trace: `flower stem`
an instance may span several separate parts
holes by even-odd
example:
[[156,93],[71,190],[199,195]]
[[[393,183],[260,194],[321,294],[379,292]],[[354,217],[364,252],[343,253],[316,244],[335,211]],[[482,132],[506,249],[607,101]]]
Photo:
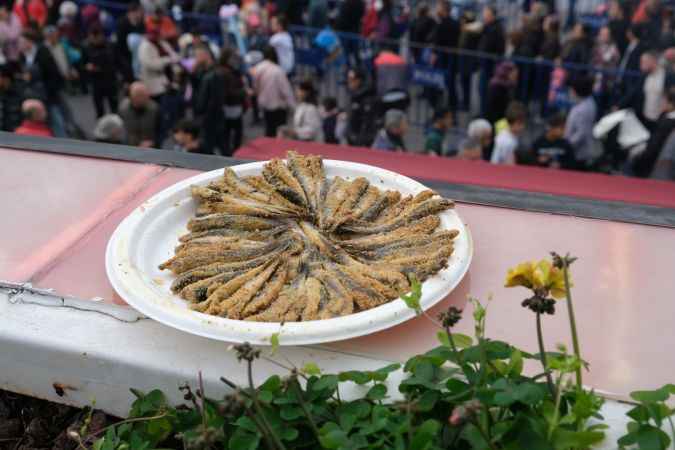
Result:
[[558,426],[558,424],[560,413],[560,405],[562,394],[562,383],[564,375],[562,372],[556,382],[556,387],[554,415],[553,421],[549,425],[548,434],[548,438],[550,441],[552,437],[555,430]]
[[563,271],[569,318],[573,344],[573,348],[575,355],[579,361],[579,366],[576,370],[576,377],[577,389],[582,389],[582,385],[583,381],[582,376],[582,368],[583,362],[581,358],[579,342],[573,305],[569,280],[569,272],[567,262],[563,266]]
[[537,335],[540,354],[540,358],[543,368],[546,373],[547,382],[551,395],[555,395],[553,383],[552,378],[547,366],[547,359],[545,351],[543,336],[541,320],[541,313],[537,312],[536,317]]
[[253,382],[252,371],[252,361],[248,360],[247,363],[247,370],[249,385],[251,392],[251,397],[254,408],[259,417],[261,423],[265,430],[268,434],[276,449],[281,450],[285,450],[285,446],[275,432],[267,420],[263,409],[258,400],[256,389]]
[[310,411],[305,402],[302,391],[299,384],[296,379],[293,383],[300,406],[304,413],[316,438],[318,443],[320,440],[320,432],[316,424]]
[[491,440],[487,432],[483,428],[480,423],[480,422],[477,418],[473,420],[474,427],[475,426],[476,427],[484,440],[488,446],[491,450],[497,450],[496,446],[494,444]]

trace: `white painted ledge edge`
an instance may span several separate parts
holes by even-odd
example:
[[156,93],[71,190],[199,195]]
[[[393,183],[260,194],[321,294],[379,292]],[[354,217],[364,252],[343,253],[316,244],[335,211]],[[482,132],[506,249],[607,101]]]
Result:
[[[159,388],[176,404],[183,402],[178,387],[186,381],[195,387],[198,372],[202,372],[206,394],[212,397],[221,397],[228,390],[219,379],[223,375],[237,383],[245,385],[245,372],[225,343],[186,334],[145,318],[129,308],[58,296],[49,291],[23,290],[18,286],[14,289],[0,288],[0,388],[49,400],[81,407],[95,403],[97,408],[118,416],[125,416],[134,398],[128,388],[134,388],[144,391]],[[308,347],[281,347],[273,359],[281,362],[288,361],[299,367],[313,361],[324,371],[334,373],[349,368],[356,370],[373,370],[391,362],[342,353],[322,348]],[[609,428],[605,441],[596,448],[604,450],[617,449],[616,440],[625,433],[627,404],[607,400],[602,413]],[[257,383],[275,373],[283,375],[286,370],[260,359],[253,368]],[[341,387],[341,393],[347,398],[358,393],[361,387],[348,383]],[[403,376],[400,371],[390,377],[390,383],[396,386]],[[64,388],[64,396],[59,396],[54,387],[55,383]]]

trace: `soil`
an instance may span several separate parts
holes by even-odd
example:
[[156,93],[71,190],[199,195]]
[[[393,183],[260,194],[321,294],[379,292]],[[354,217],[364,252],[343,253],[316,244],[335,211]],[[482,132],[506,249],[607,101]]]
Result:
[[[100,411],[88,409],[80,409],[5,391],[0,390],[0,450],[72,450],[78,448],[88,448],[90,443],[94,438],[93,434],[119,419],[107,415]],[[80,436],[82,432],[86,436]]]

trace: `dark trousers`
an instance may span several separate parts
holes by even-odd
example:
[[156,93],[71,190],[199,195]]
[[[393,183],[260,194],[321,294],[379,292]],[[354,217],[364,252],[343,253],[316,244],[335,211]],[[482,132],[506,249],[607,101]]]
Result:
[[241,148],[243,133],[243,117],[232,119],[225,119],[224,136],[225,143],[223,151],[224,156],[231,156],[240,146]]
[[484,60],[482,63],[479,82],[479,92],[481,103],[481,116],[487,116],[488,102],[487,95],[489,83],[493,75],[495,67],[495,61],[491,60]]
[[472,90],[472,82],[473,72],[469,71],[465,71],[461,73],[460,77],[462,89],[462,110],[468,112],[471,110]]
[[106,85],[99,85],[95,83],[92,85],[93,91],[93,99],[97,117],[100,118],[105,114],[105,102],[107,101],[110,113],[117,114],[118,99],[116,86]]
[[457,59],[455,55],[440,54],[437,67],[446,69],[446,88],[448,93],[447,106],[450,110],[455,111],[457,108],[457,91],[456,87],[457,69]]
[[281,126],[285,125],[287,121],[287,110],[283,109],[277,109],[273,110],[264,110],[265,136],[270,137],[276,137],[277,133],[277,129]]

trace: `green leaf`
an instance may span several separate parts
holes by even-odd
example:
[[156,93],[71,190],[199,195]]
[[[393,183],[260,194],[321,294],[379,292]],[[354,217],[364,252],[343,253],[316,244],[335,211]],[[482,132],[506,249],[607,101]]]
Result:
[[523,365],[523,358],[522,353],[519,349],[514,349],[511,354],[511,357],[508,365],[507,372],[508,375],[514,377],[522,375]]
[[598,431],[572,431],[558,428],[555,432],[552,439],[556,450],[565,450],[575,448],[588,448],[602,441],[605,437],[605,433]]
[[666,401],[669,397],[671,392],[669,386],[665,386],[659,389],[648,391],[635,391],[630,393],[631,398],[639,402],[644,403],[649,403],[662,402]]
[[418,400],[417,405],[417,409],[422,412],[427,412],[432,410],[439,399],[441,395],[439,391],[433,390],[426,390],[421,396]]
[[240,430],[236,430],[230,439],[228,443],[228,448],[231,450],[256,450],[259,448],[261,436],[257,433],[251,433]]
[[488,443],[483,436],[479,429],[473,424],[469,423],[462,429],[461,436],[467,441],[468,441],[472,450],[487,450],[490,448]]
[[270,356],[274,356],[278,350],[279,346],[279,333],[277,332],[278,333],[273,333],[270,338],[270,343],[271,347]]
[[302,368],[301,370],[304,374],[309,375],[313,375],[317,376],[321,374],[321,371],[317,364],[313,362],[307,362]]
[[501,406],[508,406],[516,402],[524,403],[528,405],[533,405],[544,399],[546,392],[544,387],[532,382],[525,382],[515,385],[502,377],[494,383],[493,387],[497,392],[494,397],[495,404]]
[[155,445],[160,442],[164,440],[172,433],[173,429],[172,425],[168,418],[164,417],[165,418],[151,420],[146,423],[145,433],[145,437],[149,440]]
[[393,363],[369,373],[372,379],[376,381],[385,381],[390,373],[397,371],[401,368],[401,364],[397,363]]
[[366,397],[371,400],[378,401],[384,399],[387,393],[387,389],[385,385],[381,384],[376,384],[367,392]]
[[135,395],[139,396],[136,401],[132,404],[132,408],[129,417],[132,418],[136,418],[155,415],[158,410],[167,406],[166,396],[159,390],[154,390],[145,395],[139,391],[132,391]]
[[349,442],[349,437],[345,431],[341,429],[338,425],[332,422],[327,422],[320,430],[319,440],[322,447],[329,449],[337,449],[347,445]]
[[280,410],[280,416],[283,420],[290,421],[297,419],[303,416],[304,412],[300,406],[290,405],[284,405]]
[[281,378],[277,375],[273,375],[268,378],[258,389],[267,391],[274,392],[278,391],[281,387]]
[[312,390],[316,391],[327,390],[336,390],[338,383],[338,377],[335,375],[325,375],[320,377],[318,381],[312,386]]
[[411,287],[411,293],[401,295],[401,299],[404,301],[408,308],[413,309],[417,314],[421,314],[422,310],[420,305],[421,295],[421,285],[412,272],[408,276],[410,281]]
[[236,426],[244,430],[251,432],[257,432],[258,430],[257,426],[253,420],[246,416],[240,416],[234,423]]
[[658,428],[646,425],[641,427],[636,436],[638,448],[641,450],[664,450],[668,448],[670,444],[670,439],[668,435]]
[[275,397],[273,393],[269,391],[265,390],[262,390],[258,392],[258,399],[263,403],[267,404],[271,403],[274,399]]
[[439,422],[433,419],[429,419],[422,423],[415,431],[410,446],[411,449],[417,449],[424,450],[430,448],[441,426]]
[[[452,342],[453,342],[456,348],[461,349],[469,347],[473,345],[473,341],[470,336],[458,333],[451,333]],[[437,334],[437,338],[441,344],[447,347],[451,347],[449,335],[444,331],[438,331]]]
[[282,440],[288,441],[292,441],[296,439],[299,435],[299,433],[297,429],[289,427],[286,427],[281,430],[281,434],[280,436]]
[[357,421],[358,420],[357,416],[353,412],[345,410],[341,410],[338,416],[340,426],[345,432],[349,433]]
[[372,381],[372,377],[368,373],[360,371],[347,371],[345,372],[341,372],[338,376],[340,381],[351,381],[357,384],[362,385]]

